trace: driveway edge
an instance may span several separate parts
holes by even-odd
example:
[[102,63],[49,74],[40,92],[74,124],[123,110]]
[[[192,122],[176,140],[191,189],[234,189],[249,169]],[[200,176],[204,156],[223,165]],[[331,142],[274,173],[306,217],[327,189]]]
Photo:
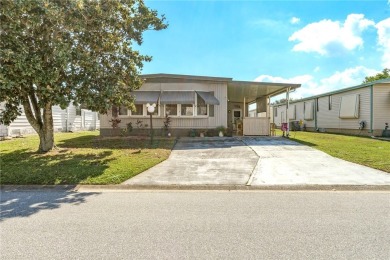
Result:
[[175,190],[179,191],[181,190],[198,191],[204,190],[235,191],[233,190],[242,191],[320,191],[390,191],[390,185],[256,185],[252,186],[242,185],[126,185],[120,184],[118,185],[4,185],[0,186],[0,191],[35,191],[39,190],[50,191],[67,191],[71,192],[78,191],[76,192],[95,191],[106,191],[147,190]]

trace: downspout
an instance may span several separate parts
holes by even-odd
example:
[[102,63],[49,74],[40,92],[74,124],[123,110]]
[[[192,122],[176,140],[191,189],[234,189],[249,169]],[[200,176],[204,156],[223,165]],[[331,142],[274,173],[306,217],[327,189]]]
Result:
[[371,85],[370,88],[370,133],[373,133],[373,113],[374,115],[373,110],[373,85]]
[[289,137],[289,114],[288,116],[289,112],[288,114],[289,110],[289,96],[290,88],[291,87],[287,88],[286,97],[287,102],[286,107],[286,121],[287,125],[286,136]]

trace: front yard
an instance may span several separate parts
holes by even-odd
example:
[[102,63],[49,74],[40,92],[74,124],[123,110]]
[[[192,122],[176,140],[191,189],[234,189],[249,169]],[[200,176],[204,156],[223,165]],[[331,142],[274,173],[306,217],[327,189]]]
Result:
[[99,132],[89,132],[65,133],[55,133],[55,140],[58,148],[46,154],[40,154],[36,152],[39,144],[38,136],[32,136],[4,141],[0,141],[0,183],[21,185],[28,184],[41,184],[45,185],[60,184],[118,184],[138,174],[168,158],[174,143],[174,139],[156,139],[151,147],[149,139],[113,138],[102,139],[98,136]]
[[[290,139],[312,147],[335,157],[348,161],[367,166],[373,168],[388,172],[390,173],[390,141],[379,140],[367,137],[350,136],[334,134],[306,132],[296,131],[298,132],[290,132]],[[279,130],[278,135],[282,133]]]

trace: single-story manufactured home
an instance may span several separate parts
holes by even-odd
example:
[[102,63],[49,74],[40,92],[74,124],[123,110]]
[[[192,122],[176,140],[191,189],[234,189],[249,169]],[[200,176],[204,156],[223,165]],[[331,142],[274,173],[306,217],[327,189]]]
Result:
[[[285,104],[273,105],[273,122],[279,127],[284,123],[290,123],[290,129],[298,128],[302,128],[308,131],[315,131],[356,135],[381,136],[386,124],[390,124],[390,78],[368,83],[310,97],[295,101],[289,102],[289,105]],[[298,122],[302,123],[298,126]]]
[[[78,106],[70,105],[66,109],[62,109],[58,106],[53,106],[53,124],[55,132],[72,132],[82,130],[97,130],[100,126],[100,122],[98,113],[90,110],[84,109]],[[9,126],[0,124],[0,138],[18,136],[26,134],[35,134],[35,131],[28,121],[24,112],[23,108],[21,106],[22,114],[15,119]],[[0,111],[4,108],[4,104],[0,104]]]
[[[144,83],[140,89],[133,92],[135,99],[135,107],[134,112],[124,107],[116,108],[101,116],[100,132],[102,136],[116,135],[120,133],[135,134],[140,131],[146,132],[150,125],[150,115],[147,111],[147,105],[156,104],[156,109],[152,116],[152,124],[156,134],[163,133],[157,129],[163,129],[167,114],[170,118],[169,131],[173,136],[187,136],[193,134],[212,132],[219,127],[230,129],[232,134],[241,135],[270,135],[270,98],[281,93],[287,93],[296,88],[300,87],[300,84],[255,82],[251,81],[236,81],[230,78],[199,76],[164,74],[150,74],[142,76]],[[255,117],[249,117],[248,106],[257,103]],[[112,122],[118,122],[114,130]]]

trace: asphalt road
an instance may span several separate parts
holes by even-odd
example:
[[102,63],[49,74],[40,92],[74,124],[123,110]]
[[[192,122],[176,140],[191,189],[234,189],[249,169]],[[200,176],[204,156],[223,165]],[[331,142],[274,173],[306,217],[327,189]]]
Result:
[[59,191],[39,192],[1,192],[0,259],[390,259],[390,192],[361,192],[255,191],[246,192],[210,191],[138,191],[91,193],[82,193]]

